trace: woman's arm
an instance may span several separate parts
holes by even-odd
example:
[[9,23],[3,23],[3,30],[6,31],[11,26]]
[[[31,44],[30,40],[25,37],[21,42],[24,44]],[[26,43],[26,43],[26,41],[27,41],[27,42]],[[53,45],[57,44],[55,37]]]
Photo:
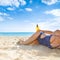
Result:
[[48,34],[53,34],[53,31],[43,30],[39,30],[41,31]]

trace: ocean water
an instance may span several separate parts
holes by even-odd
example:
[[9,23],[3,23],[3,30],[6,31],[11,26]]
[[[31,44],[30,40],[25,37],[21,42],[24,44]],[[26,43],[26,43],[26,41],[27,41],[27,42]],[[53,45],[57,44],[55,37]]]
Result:
[[30,36],[35,33],[33,32],[0,32],[0,36]]

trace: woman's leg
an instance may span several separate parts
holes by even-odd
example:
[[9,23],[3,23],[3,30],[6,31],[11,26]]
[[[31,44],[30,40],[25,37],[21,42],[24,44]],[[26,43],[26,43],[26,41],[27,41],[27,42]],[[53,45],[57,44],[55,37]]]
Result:
[[37,32],[30,37],[25,41],[19,41],[19,45],[20,44],[28,45],[34,42],[34,44],[37,44],[37,40],[36,40],[40,34],[40,30],[39,32]]

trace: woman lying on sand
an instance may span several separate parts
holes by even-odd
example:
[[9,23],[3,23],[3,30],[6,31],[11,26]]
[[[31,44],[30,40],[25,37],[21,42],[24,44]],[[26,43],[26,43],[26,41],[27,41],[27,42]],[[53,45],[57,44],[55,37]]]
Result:
[[[17,43],[25,45],[31,45],[29,44],[33,45],[40,44],[46,46],[50,48],[60,48],[60,30],[57,30],[53,32],[51,31],[49,31],[41,30],[37,32],[31,36],[28,40],[24,41],[20,41]],[[48,34],[50,35],[45,35]]]
[[[37,24],[36,29],[37,32],[31,36],[28,40],[24,41],[19,41],[18,44],[31,45],[35,45],[40,44],[46,46],[50,48],[60,48],[60,30],[57,30],[53,32],[51,31],[40,30],[38,25]],[[47,35],[48,34],[50,35]]]

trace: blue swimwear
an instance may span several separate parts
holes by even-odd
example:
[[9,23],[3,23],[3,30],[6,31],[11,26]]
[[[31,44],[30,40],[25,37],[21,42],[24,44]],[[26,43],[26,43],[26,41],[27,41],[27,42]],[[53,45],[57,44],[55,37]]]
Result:
[[40,38],[40,36],[44,33],[42,32],[41,32],[37,40],[38,40],[38,42],[42,45],[46,46],[50,48],[52,48],[52,46],[50,44],[50,39],[52,35],[47,36],[43,38]]

